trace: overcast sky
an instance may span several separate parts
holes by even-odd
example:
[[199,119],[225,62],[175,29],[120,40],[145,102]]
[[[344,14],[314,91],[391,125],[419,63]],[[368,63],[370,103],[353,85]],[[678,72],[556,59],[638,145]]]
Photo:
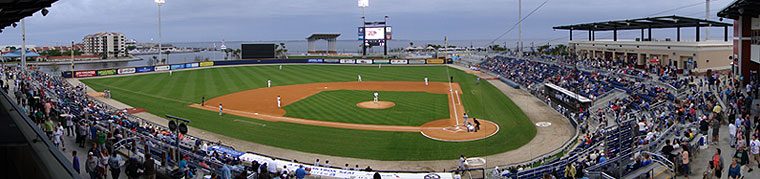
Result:
[[[357,38],[356,29],[361,23],[362,8],[357,7],[357,0],[168,0],[161,7],[163,42],[203,42],[214,41],[301,40],[312,33],[329,32],[343,34],[339,39],[352,40]],[[370,5],[366,10],[367,21],[382,20],[385,15],[389,16],[389,25],[393,26],[393,39],[414,40],[442,40],[445,35],[451,40],[493,40],[513,26],[518,20],[518,0],[370,0]],[[26,19],[27,44],[40,45],[67,45],[70,41],[81,42],[84,35],[102,31],[125,33],[127,38],[143,42],[158,41],[157,5],[151,0],[61,0],[50,7],[48,16],[42,16],[39,12]],[[552,26],[673,14],[701,18],[705,17],[704,0],[551,0],[523,22],[523,39],[567,41],[569,32],[552,30]],[[5,27],[0,35],[0,44],[21,44],[21,27]],[[718,20],[715,14],[733,0],[713,0],[711,4],[711,19]],[[523,0],[523,16],[526,16],[545,0]],[[620,38],[634,38],[640,36],[638,31],[620,32]],[[655,31],[655,37],[673,37],[676,33],[668,31]],[[693,29],[682,30],[682,39],[694,38]],[[714,28],[711,38],[722,39],[723,29]],[[518,34],[516,29],[500,39],[517,39]],[[587,38],[587,32],[577,32],[575,38]],[[689,7],[671,10],[697,3],[701,4]],[[612,35],[599,33],[598,38]],[[732,23],[731,19],[723,21]]]

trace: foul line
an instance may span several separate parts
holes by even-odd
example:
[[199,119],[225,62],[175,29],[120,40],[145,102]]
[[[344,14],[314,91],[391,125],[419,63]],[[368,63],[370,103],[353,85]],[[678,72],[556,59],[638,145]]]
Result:
[[263,124],[255,122],[244,120],[240,120],[236,119],[232,121],[237,122],[241,122],[255,125],[259,125],[263,127],[267,126],[265,125],[267,124]]
[[[449,77],[449,82],[450,92],[452,103],[454,102],[453,86],[452,85],[453,81],[451,80],[451,76],[449,72],[449,68],[446,68],[447,72],[447,76]],[[454,115],[456,123],[456,127],[457,126],[459,125],[457,109],[456,104],[455,104],[452,106],[454,110]]]

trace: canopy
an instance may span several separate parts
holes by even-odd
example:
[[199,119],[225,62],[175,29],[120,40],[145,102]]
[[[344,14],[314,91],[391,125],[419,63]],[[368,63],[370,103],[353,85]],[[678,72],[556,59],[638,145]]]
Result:
[[[21,57],[21,51],[20,49],[16,49],[16,50],[10,52],[2,55],[1,57],[4,58],[17,58]],[[38,57],[41,56],[37,53],[27,50],[26,53],[26,57]]]

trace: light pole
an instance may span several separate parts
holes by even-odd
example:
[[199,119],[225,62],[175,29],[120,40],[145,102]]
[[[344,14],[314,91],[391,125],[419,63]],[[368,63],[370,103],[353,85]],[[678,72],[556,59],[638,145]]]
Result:
[[157,2],[158,10],[158,37],[159,41],[158,46],[158,57],[159,61],[163,61],[161,51],[162,53],[162,46],[161,25],[161,13],[160,9],[161,5],[165,3],[165,0],[155,0],[156,4]]
[[365,12],[365,8],[368,7],[369,3],[369,0],[358,0],[358,6],[362,8],[362,18],[361,16],[362,22],[362,37],[363,37],[361,46],[362,48],[362,57],[365,57],[366,55],[366,41],[367,43],[366,34],[366,29]]
[[25,70],[26,68],[26,53],[25,36],[25,21],[22,17],[21,21],[22,37],[21,57],[21,64],[22,70]]
[[71,41],[71,46],[70,50],[71,56],[71,70],[73,73],[74,69],[74,57],[75,59],[74,54],[74,41]]

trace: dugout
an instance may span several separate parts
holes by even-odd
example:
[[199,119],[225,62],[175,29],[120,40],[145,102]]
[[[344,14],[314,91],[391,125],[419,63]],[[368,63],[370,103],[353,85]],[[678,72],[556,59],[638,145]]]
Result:
[[566,89],[550,83],[544,83],[545,93],[548,97],[550,97],[553,104],[558,104],[567,109],[571,112],[576,113],[581,109],[587,109],[591,106],[593,101],[587,98],[576,93],[570,91]]

